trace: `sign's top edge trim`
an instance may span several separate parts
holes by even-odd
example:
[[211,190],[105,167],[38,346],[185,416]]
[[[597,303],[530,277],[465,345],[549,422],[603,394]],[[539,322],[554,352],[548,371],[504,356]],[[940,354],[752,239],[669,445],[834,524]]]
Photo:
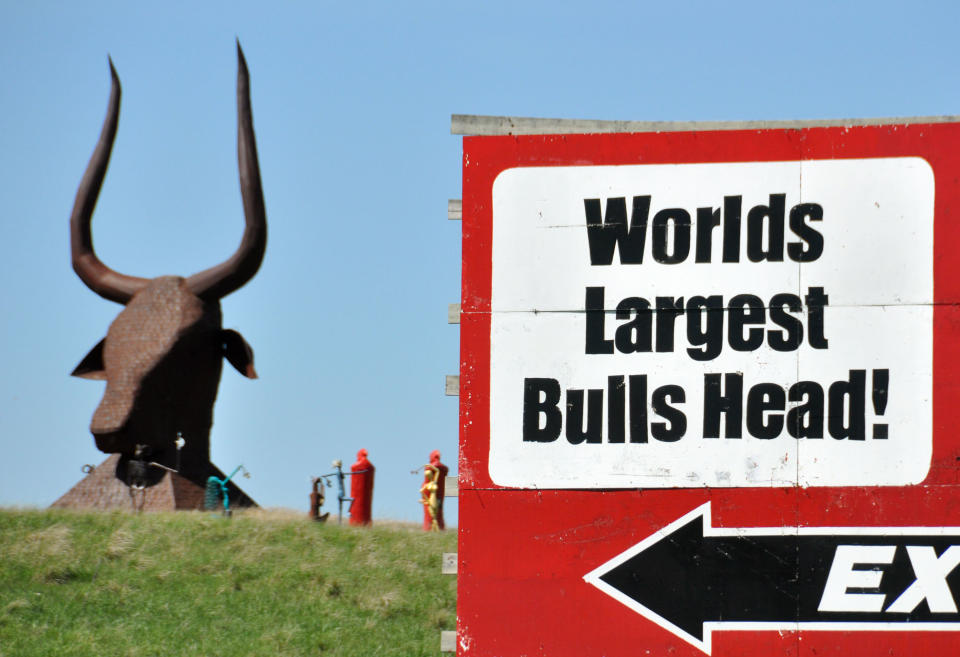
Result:
[[470,136],[534,135],[541,134],[577,134],[730,130],[798,129],[821,127],[842,127],[960,122],[960,115],[881,118],[786,120],[720,121],[630,121],[540,118],[453,114],[451,118],[451,134]]

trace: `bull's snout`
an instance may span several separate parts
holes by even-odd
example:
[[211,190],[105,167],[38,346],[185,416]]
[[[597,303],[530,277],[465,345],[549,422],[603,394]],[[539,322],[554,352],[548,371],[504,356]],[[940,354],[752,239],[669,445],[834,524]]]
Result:
[[96,447],[103,452],[108,453],[125,453],[132,454],[136,448],[129,439],[126,432],[122,430],[92,431],[95,441]]

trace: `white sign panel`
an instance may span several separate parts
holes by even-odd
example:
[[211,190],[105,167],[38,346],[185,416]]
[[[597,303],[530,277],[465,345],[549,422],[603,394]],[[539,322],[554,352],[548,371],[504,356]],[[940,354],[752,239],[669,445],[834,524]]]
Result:
[[924,480],[932,451],[931,424],[934,175],[919,157],[789,162],[514,168],[500,174],[493,187],[493,253],[491,290],[490,475],[497,485],[526,488],[618,488],[907,485]]

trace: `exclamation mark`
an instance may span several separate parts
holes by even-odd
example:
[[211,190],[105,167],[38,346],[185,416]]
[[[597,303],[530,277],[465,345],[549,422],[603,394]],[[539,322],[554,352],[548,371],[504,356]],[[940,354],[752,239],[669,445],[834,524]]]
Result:
[[[873,387],[872,400],[875,413],[876,416],[883,416],[885,412],[888,399],[889,369],[880,369],[878,370],[872,370],[872,377]],[[888,424],[884,423],[880,424],[875,423],[873,426],[873,439],[888,439]]]

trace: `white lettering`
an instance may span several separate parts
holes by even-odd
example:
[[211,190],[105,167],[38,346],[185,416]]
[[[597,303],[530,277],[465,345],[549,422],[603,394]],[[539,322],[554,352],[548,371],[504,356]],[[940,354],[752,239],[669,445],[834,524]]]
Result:
[[931,613],[956,613],[958,609],[945,579],[960,562],[960,546],[951,546],[938,558],[932,546],[907,546],[906,549],[912,566],[917,578],[885,611],[893,613],[910,613],[926,598]]
[[863,545],[837,545],[834,557],[819,606],[817,611],[830,612],[878,612],[882,610],[885,597],[884,593],[848,593],[849,588],[870,589],[877,589],[883,576],[882,570],[871,570],[853,569],[858,565],[883,565],[892,563],[897,546]]

